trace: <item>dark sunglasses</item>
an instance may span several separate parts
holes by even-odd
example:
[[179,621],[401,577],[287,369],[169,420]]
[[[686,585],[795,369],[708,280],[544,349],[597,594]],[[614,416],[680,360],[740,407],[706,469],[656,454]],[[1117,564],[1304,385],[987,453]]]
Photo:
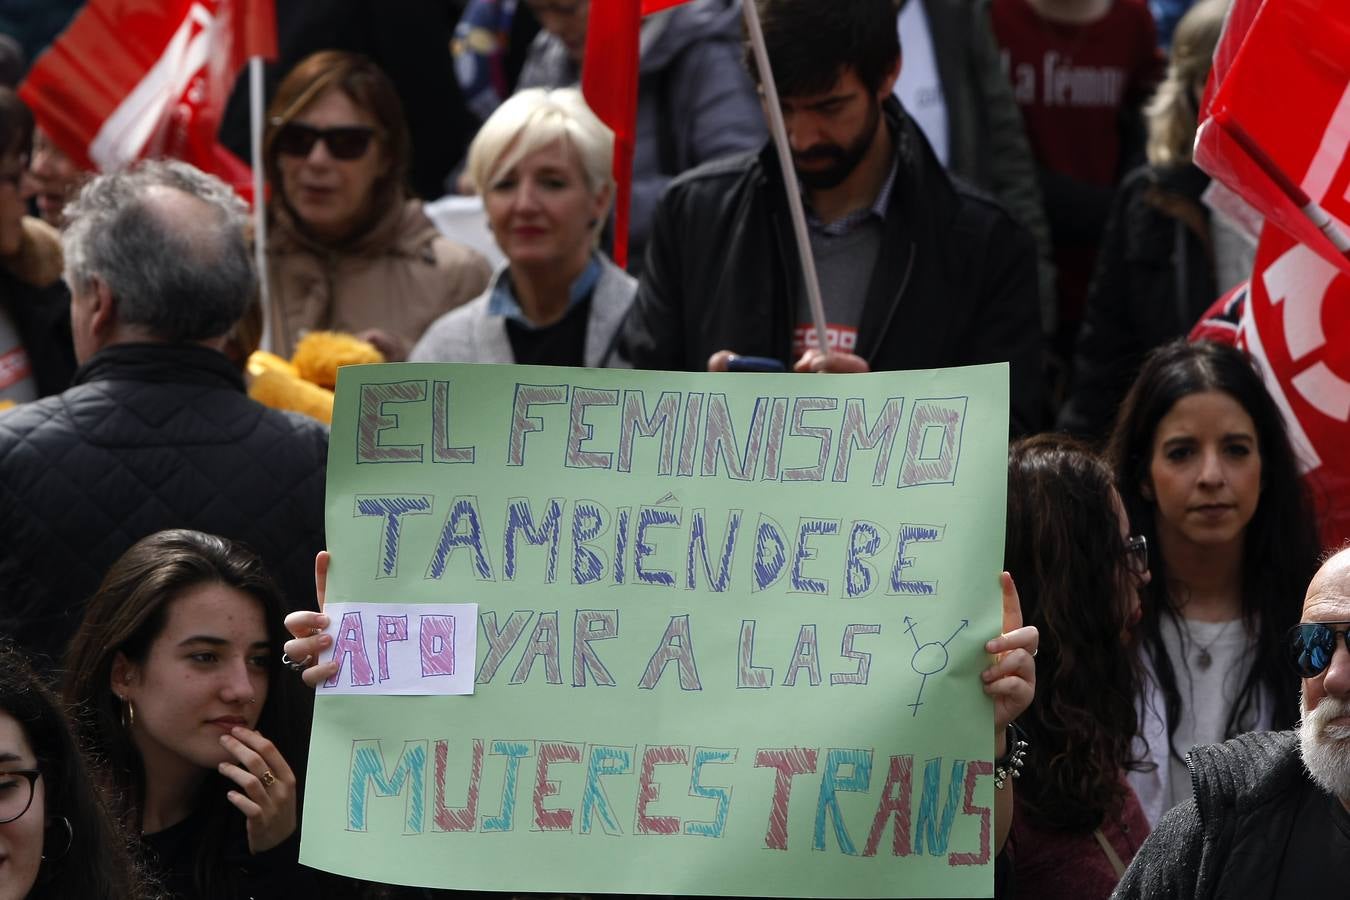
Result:
[[1328,622],[1324,623],[1304,623],[1294,626],[1288,634],[1289,657],[1295,669],[1302,678],[1314,678],[1326,670],[1331,663],[1335,651],[1337,635],[1341,637],[1350,652],[1350,622]]
[[281,123],[274,120],[274,125],[280,125],[274,145],[280,154],[296,157],[308,157],[317,142],[321,141],[326,145],[328,152],[334,159],[351,161],[364,157],[377,130],[369,126],[359,125],[319,128],[296,122]]

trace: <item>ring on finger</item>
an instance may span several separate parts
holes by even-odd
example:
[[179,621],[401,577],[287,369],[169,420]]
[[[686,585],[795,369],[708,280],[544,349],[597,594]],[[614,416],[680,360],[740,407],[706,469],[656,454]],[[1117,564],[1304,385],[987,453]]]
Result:
[[302,660],[292,660],[287,653],[283,653],[282,660],[283,665],[295,672],[301,672],[310,664],[313,659],[313,655],[308,655]]
[[1035,658],[1038,652],[1039,647],[1032,649],[1030,654],[1032,658]]
[[265,771],[259,776],[260,780],[265,787],[269,787],[275,783],[277,779],[270,769]]

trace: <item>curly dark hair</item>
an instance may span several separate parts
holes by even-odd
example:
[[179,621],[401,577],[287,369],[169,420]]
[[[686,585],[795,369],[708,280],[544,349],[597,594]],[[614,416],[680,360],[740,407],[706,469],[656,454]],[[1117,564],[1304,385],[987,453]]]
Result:
[[1146,590],[1140,634],[1164,700],[1171,754],[1181,760],[1188,748],[1177,748],[1171,739],[1177,727],[1182,705],[1175,669],[1162,641],[1163,616],[1179,616],[1185,599],[1169,590],[1168,565],[1158,540],[1154,503],[1143,494],[1153,456],[1154,437],[1159,423],[1184,396],[1216,390],[1233,398],[1253,420],[1261,462],[1261,491],[1259,503],[1245,531],[1242,558],[1241,614],[1248,632],[1255,635],[1252,666],[1228,715],[1224,734],[1229,737],[1252,728],[1261,692],[1268,689],[1275,702],[1273,728],[1287,728],[1296,721],[1298,680],[1283,657],[1283,636],[1298,621],[1306,588],[1316,569],[1320,550],[1312,504],[1298,469],[1281,415],[1252,361],[1239,349],[1207,341],[1192,343],[1179,340],[1161,346],[1149,355],[1120,409],[1106,452],[1133,528],[1146,536],[1155,551],[1151,557],[1152,581]]
[[1005,566],[1017,585],[1025,621],[1040,630],[1037,661],[1038,691],[1028,711],[1019,719],[1034,749],[1017,789],[1018,802],[1037,823],[1055,829],[1087,833],[1100,826],[1104,818],[1119,811],[1128,793],[1121,773],[1134,764],[1130,749],[1138,727],[1134,699],[1138,687],[1133,648],[1125,643],[1135,579],[1128,570],[1110,469],[1080,441],[1059,435],[1039,435],[1015,442],[1010,448]]
[[[39,790],[44,791],[46,813],[50,823],[63,817],[69,824],[69,847],[62,852],[57,846],[44,849],[45,859],[27,900],[59,900],[77,897],[93,900],[129,900],[147,895],[126,839],[107,812],[61,705],[12,642],[0,638],[0,711],[12,717],[20,726],[35,755],[42,774]],[[48,826],[48,841],[64,842],[66,828]]]
[[[139,835],[145,780],[144,765],[127,729],[121,725],[122,705],[111,686],[111,669],[119,652],[132,662],[142,663],[165,625],[172,602],[194,587],[219,582],[257,599],[263,608],[271,660],[280,660],[283,638],[281,592],[252,550],[228,539],[195,531],[178,529],[158,532],[138,541],[114,563],[87,607],[81,624],[67,652],[63,691],[66,702],[80,713],[82,734],[104,769],[100,773],[120,808],[116,809],[126,828]],[[194,869],[198,897],[225,898],[238,896],[221,856],[229,834],[242,824],[240,813],[227,801],[224,790],[213,790],[209,778],[200,802],[211,811],[206,837],[197,848]],[[294,730],[304,706],[290,686],[292,680],[279,677],[278,664],[268,670],[268,692],[256,728],[270,739],[295,770],[298,784],[302,778],[300,739]]]

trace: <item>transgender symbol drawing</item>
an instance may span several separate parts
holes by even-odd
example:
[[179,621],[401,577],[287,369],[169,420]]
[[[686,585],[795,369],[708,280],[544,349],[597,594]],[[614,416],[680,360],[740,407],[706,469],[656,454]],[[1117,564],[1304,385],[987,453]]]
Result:
[[947,645],[964,629],[970,625],[969,619],[962,619],[960,625],[945,641],[921,643],[915,631],[918,623],[905,615],[906,630],[914,641],[916,649],[911,659],[911,667],[922,677],[913,703],[907,705],[913,710],[912,715],[917,716],[918,708],[923,705],[922,695],[928,677],[942,671],[947,667],[949,660]]

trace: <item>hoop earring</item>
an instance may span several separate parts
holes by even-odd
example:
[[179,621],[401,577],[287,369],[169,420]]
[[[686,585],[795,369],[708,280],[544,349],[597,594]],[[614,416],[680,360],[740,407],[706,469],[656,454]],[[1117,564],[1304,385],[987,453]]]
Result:
[[123,700],[124,705],[121,710],[121,724],[124,729],[130,729],[134,724],[135,719],[134,708],[132,701],[126,698],[118,698]]
[[63,858],[70,850],[73,844],[73,828],[68,818],[64,816],[60,816],[52,819],[49,823],[49,827],[58,822],[64,827],[67,837],[64,845],[58,853],[48,853],[44,852],[41,857],[42,860],[52,862],[58,861]]

